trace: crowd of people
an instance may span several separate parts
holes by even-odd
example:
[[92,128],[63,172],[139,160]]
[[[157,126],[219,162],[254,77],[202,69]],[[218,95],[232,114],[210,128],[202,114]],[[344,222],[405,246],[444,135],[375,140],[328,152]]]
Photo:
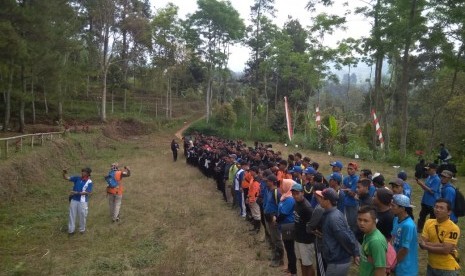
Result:
[[[273,146],[255,142],[251,148],[240,140],[236,141],[198,134],[183,138],[184,154],[188,164],[198,167],[203,174],[214,179],[224,200],[229,203],[239,216],[251,223],[250,234],[255,235],[263,232],[270,249],[270,266],[279,268],[284,265],[284,253],[287,257],[286,273],[296,276],[298,264],[302,275],[348,275],[352,264],[358,265],[359,275],[397,275],[402,276],[419,275],[419,250],[425,250],[428,256],[427,275],[459,275],[458,251],[457,247],[461,232],[457,225],[458,219],[453,210],[456,190],[451,182],[454,176],[453,172],[447,170],[437,173],[438,166],[434,163],[425,163],[424,170],[427,175],[426,179],[415,177],[415,182],[423,191],[420,214],[416,225],[412,210],[412,187],[407,181],[407,172],[401,171],[394,179],[387,181],[382,174],[373,172],[367,168],[360,168],[356,162],[349,162],[346,167],[340,160],[326,164],[320,164],[298,152],[284,157],[281,152],[273,150]],[[321,166],[330,166],[331,174],[325,177],[319,170]]]

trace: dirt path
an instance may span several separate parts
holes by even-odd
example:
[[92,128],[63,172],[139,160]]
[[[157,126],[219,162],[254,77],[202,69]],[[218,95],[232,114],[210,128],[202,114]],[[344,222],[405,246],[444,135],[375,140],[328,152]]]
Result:
[[200,120],[206,117],[204,116],[201,117],[196,120],[189,122],[184,122],[184,126],[175,133],[175,135],[178,139],[182,139],[183,135],[182,134],[185,130],[191,126],[193,122]]

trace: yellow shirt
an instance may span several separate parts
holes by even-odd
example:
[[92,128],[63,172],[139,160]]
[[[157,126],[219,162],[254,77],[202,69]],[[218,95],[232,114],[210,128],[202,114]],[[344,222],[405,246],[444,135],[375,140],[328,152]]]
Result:
[[[428,219],[425,223],[422,234],[422,237],[425,237],[429,242],[436,243],[445,242],[457,246],[460,235],[460,230],[458,226],[449,219],[439,224],[436,219]],[[440,254],[428,252],[428,263],[431,267],[435,269],[448,270],[454,270],[461,269],[459,265],[451,254]],[[437,225],[438,231],[435,230]]]

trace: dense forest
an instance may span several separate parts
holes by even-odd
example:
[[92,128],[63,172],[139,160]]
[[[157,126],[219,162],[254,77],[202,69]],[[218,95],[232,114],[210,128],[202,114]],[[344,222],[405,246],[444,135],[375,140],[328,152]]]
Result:
[[[202,101],[207,124],[221,128],[235,124],[238,129],[243,128],[249,139],[268,137],[254,136],[257,132],[272,133],[282,140],[285,135],[283,97],[288,96],[294,130],[294,143],[350,155],[356,154],[368,159],[389,155],[397,162],[423,150],[430,159],[436,155],[438,143],[444,142],[458,164],[465,154],[465,0],[360,0],[360,7],[345,12],[361,14],[371,26],[371,34],[360,39],[342,38],[336,47],[327,47],[325,37],[348,26],[344,16],[319,12],[319,7],[332,7],[334,0],[309,0],[306,7],[312,26],[304,26],[291,16],[282,27],[272,23],[276,12],[274,0],[253,0],[249,18],[242,18],[229,1],[213,0],[197,0],[197,9],[183,19],[178,16],[179,8],[172,4],[153,10],[150,0],[3,0],[0,4],[0,88],[3,98],[0,111],[3,116],[1,124],[4,131],[17,127],[22,132],[26,124],[42,122],[57,123],[86,115],[104,122],[112,115],[141,112],[143,104],[148,114],[168,118],[173,116],[173,101]],[[249,48],[251,53],[243,73],[232,72],[228,67],[230,47],[235,44],[242,44]],[[381,149],[376,136],[370,112],[375,109],[385,138],[385,148]],[[353,69],[362,63],[371,67],[371,75],[365,79],[356,78]],[[315,122],[315,107],[321,110],[323,128],[319,131]],[[334,70],[342,70],[346,75],[339,79]]]

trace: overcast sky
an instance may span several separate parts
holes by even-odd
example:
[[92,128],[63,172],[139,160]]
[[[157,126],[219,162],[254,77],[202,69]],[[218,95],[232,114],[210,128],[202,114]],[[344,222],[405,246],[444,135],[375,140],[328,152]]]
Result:
[[[311,14],[304,8],[308,1],[304,0],[275,0],[276,17],[273,22],[281,28],[287,20],[289,15],[295,19],[299,19],[300,23],[305,27],[311,25]],[[370,29],[370,23],[364,20],[362,16],[349,15],[347,18],[349,28],[345,31],[339,31],[332,36],[325,38],[325,43],[329,46],[335,46],[339,40],[350,36],[356,38],[363,36],[368,34]],[[155,10],[164,7],[170,2],[179,7],[179,14],[180,18],[185,18],[186,14],[193,13],[197,10],[197,0],[151,0],[152,4],[152,9]],[[231,55],[229,61],[229,68],[234,71],[239,72],[243,70],[245,63],[249,57],[249,51],[246,47],[239,45],[235,45],[231,50]],[[230,0],[230,2],[244,20],[246,25],[249,25],[250,7],[254,1],[252,0]],[[322,12],[343,14],[344,10],[341,4],[337,4],[328,11],[321,8],[317,9],[317,13]],[[358,0],[349,1],[349,8],[352,9],[356,6],[361,5],[362,2]],[[334,1],[340,3],[345,2],[341,0]]]

